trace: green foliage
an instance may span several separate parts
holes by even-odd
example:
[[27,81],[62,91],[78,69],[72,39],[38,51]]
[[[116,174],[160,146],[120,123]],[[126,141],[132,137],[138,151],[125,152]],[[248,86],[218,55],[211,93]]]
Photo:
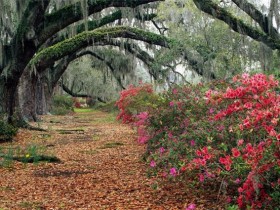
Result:
[[73,101],[71,97],[69,97],[62,95],[57,95],[53,97],[53,105],[51,111],[52,114],[59,115],[65,115],[70,113],[73,112]]
[[237,205],[232,205],[230,206],[229,206],[225,209],[228,210],[238,210],[239,209]]
[[16,128],[9,124],[1,120],[0,121],[0,143],[1,141],[10,140],[15,136],[17,132],[17,128]]
[[116,148],[117,147],[125,145],[124,144],[120,142],[111,142],[107,143],[103,146],[98,149],[101,149]]
[[112,102],[104,103],[97,103],[94,107],[95,109],[100,110],[106,112],[117,112],[118,110],[118,109],[115,104],[116,104],[116,101],[110,101]]
[[0,166],[7,167],[11,167],[14,161],[17,161],[25,163],[37,163],[42,161],[47,162],[60,162],[60,160],[56,157],[51,155],[51,156],[46,154],[47,152],[45,147],[32,144],[25,147],[19,147],[21,146],[13,147],[0,147]]

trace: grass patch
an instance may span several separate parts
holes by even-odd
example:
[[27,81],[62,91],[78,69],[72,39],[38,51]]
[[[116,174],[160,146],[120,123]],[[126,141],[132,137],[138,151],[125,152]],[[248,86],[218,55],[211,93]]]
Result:
[[80,153],[89,155],[93,155],[99,153],[99,151],[95,150],[83,150],[78,152],[80,152]]
[[[5,187],[0,187],[0,191],[13,191],[14,189],[13,188],[8,186],[3,186]],[[0,209],[1,210],[1,207]]]
[[98,149],[100,149],[115,148],[121,146],[125,145],[124,144],[120,142],[111,142],[107,143],[103,146]]
[[44,209],[44,208],[40,202],[34,202],[24,201],[20,203],[19,202],[19,206],[22,208],[38,210]]
[[46,139],[51,138],[51,134],[43,133],[42,134],[38,134],[38,137],[42,139]]
[[94,110],[90,108],[74,108],[74,112],[77,113],[87,113],[95,111]]
[[100,110],[104,112],[110,112],[108,113],[114,112],[118,112],[118,109],[116,105],[115,106],[116,102],[117,101],[110,101],[112,102],[108,102],[104,104],[105,103],[97,103],[94,107],[95,109]]
[[97,141],[100,140],[100,136],[98,135],[93,135],[92,138],[93,141]]
[[92,120],[92,123],[113,123],[117,122],[116,119],[116,114],[111,113],[105,116],[106,117],[99,118],[95,118],[93,122]]
[[68,130],[59,129],[55,131],[58,131],[59,134],[84,134],[84,129],[75,129],[69,130]]
[[59,158],[58,158],[54,156],[46,155],[46,147],[33,144],[25,147],[19,147],[21,146],[13,147],[1,147],[0,150],[0,166],[5,167],[11,167],[14,161],[17,161],[25,163],[29,163],[48,162],[60,162]]

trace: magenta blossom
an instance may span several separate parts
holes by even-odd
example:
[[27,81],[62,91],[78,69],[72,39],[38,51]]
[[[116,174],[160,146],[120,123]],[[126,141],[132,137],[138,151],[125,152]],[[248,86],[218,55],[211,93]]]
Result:
[[160,153],[161,154],[165,152],[165,151],[164,147],[160,147],[159,149]]
[[204,176],[203,174],[199,174],[199,180],[200,182],[204,182],[205,177]]
[[196,206],[195,204],[191,204],[185,209],[188,210],[195,210]]
[[195,146],[195,141],[193,140],[191,140],[190,143],[191,146]]
[[234,182],[237,184],[239,184],[241,181],[238,177]]
[[156,165],[156,163],[153,159],[150,163],[151,168],[152,167],[155,167]]
[[173,89],[172,92],[175,96],[178,92],[178,90],[177,89]]
[[170,175],[174,176],[174,178],[177,174],[177,172],[176,168],[171,168],[170,171]]

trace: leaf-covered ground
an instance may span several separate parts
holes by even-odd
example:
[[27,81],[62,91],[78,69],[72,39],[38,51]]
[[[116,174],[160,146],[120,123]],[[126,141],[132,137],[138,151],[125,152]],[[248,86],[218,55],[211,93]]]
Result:
[[147,177],[147,165],[142,161],[141,156],[145,150],[145,146],[137,144],[135,132],[130,127],[116,122],[113,115],[97,111],[84,110],[69,116],[44,116],[43,121],[36,126],[47,128],[48,132],[20,130],[14,142],[0,144],[1,148],[27,147],[31,145],[36,145],[48,155],[54,155],[60,159],[61,163],[46,163],[42,162],[34,164],[15,162],[11,166],[0,167],[0,210],[7,209],[92,209],[172,209],[185,209],[190,203],[195,203],[198,209],[222,209],[215,193],[207,190],[199,189],[195,187],[189,188],[184,185],[166,182],[157,184],[157,180]]

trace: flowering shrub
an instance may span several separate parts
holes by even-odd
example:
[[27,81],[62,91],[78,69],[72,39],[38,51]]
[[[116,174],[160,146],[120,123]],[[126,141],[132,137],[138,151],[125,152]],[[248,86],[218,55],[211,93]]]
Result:
[[[158,106],[147,106],[136,113],[129,112],[132,124],[138,128],[138,141],[147,144],[147,151],[145,156],[151,167],[151,173],[171,178],[178,177],[193,178],[201,182],[207,182],[220,183],[221,187],[229,196],[228,201],[237,203],[240,209],[246,209],[249,205],[250,209],[273,208],[280,205],[280,147],[280,130],[279,126],[280,104],[280,97],[275,90],[279,87],[277,82],[272,76],[268,77],[262,74],[252,75],[245,74],[234,77],[232,83],[219,82],[203,85],[177,87],[157,97],[164,101]],[[129,110],[130,104],[138,104],[128,96],[130,102],[122,105],[123,110]],[[142,99],[140,96],[137,100]]]
[[233,169],[237,168],[242,163],[247,167],[248,173],[244,179],[242,186],[238,188],[239,196],[237,200],[240,209],[245,208],[248,204],[253,208],[262,208],[272,202],[279,202],[279,198],[272,200],[275,190],[279,188],[280,181],[279,177],[280,173],[280,130],[279,126],[280,104],[280,96],[275,90],[278,86],[278,82],[271,76],[268,77],[262,74],[258,74],[251,76],[244,74],[240,76],[233,77],[234,87],[230,87],[224,92],[218,92],[212,93],[212,91],[207,92],[208,102],[212,104],[227,103],[226,108],[218,111],[214,117],[214,120],[220,120],[224,118],[238,118],[239,122],[235,124],[233,129],[238,133],[242,133],[249,131],[250,135],[238,141],[236,147],[232,149],[232,154],[227,156],[228,160],[220,159],[220,162],[224,164],[226,163],[229,170],[232,163],[234,162],[238,163]]
[[152,108],[156,108],[156,105],[158,100],[157,95],[153,93],[153,90],[152,85],[146,84],[140,84],[142,85],[136,87],[132,85],[127,88],[129,89],[123,90],[120,94],[120,98],[116,103],[120,111],[120,112],[117,117],[117,119],[122,120],[123,123],[131,123],[135,121],[136,115],[140,113],[141,112],[146,111]]

